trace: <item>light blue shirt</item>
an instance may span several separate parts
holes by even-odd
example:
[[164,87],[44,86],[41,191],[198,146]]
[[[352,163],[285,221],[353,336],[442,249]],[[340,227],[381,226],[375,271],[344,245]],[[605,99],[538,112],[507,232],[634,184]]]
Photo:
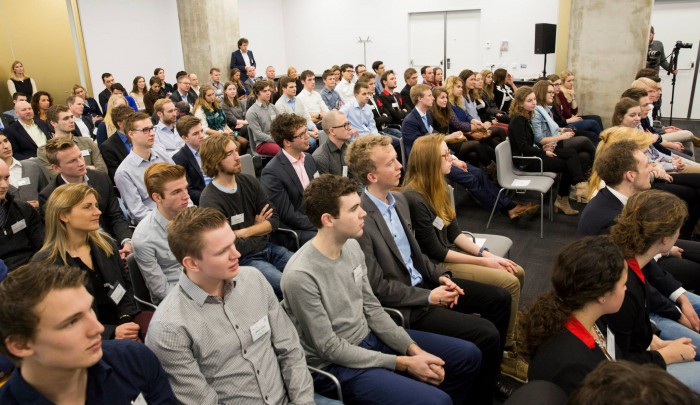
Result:
[[396,202],[391,192],[387,196],[388,205],[373,195],[365,188],[364,192],[374,203],[382,215],[392,235],[410,275],[412,287],[422,283],[423,279],[422,275],[414,268],[411,252],[410,244],[395,207]]
[[545,107],[537,104],[535,112],[531,121],[531,126],[533,130],[535,141],[539,144],[544,138],[557,136],[559,132],[559,127],[554,120],[551,114],[551,107]]
[[155,139],[154,146],[164,150],[171,157],[184,146],[185,142],[178,134],[175,127],[171,128],[160,122],[155,127]]
[[362,107],[360,107],[356,99],[354,98],[342,106],[340,110],[341,112],[345,113],[349,121],[350,125],[358,131],[360,137],[370,134],[379,134],[373,115],[372,109],[370,105],[366,104]]

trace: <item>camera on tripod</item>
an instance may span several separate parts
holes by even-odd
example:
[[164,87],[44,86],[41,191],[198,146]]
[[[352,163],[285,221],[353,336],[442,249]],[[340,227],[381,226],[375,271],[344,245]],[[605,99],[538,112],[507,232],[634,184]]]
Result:
[[647,54],[647,61],[650,62],[654,60],[660,55],[660,51],[656,50],[649,50]]
[[674,49],[691,49],[692,47],[692,43],[684,43],[681,41],[677,41],[675,45]]

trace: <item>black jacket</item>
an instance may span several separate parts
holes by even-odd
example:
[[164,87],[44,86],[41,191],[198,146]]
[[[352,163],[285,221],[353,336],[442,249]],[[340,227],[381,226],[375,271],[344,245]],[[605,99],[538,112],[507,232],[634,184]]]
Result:
[[203,174],[195,157],[188,146],[185,145],[176,153],[172,157],[173,161],[184,168],[188,185],[188,192],[194,205],[199,205],[200,196],[206,185]]
[[129,153],[126,147],[117,133],[115,133],[101,144],[99,148],[108,170],[108,175],[113,185],[114,183],[114,176],[119,166]]
[[42,247],[44,238],[44,230],[41,219],[38,212],[26,202],[18,201],[9,193],[6,196],[6,201],[8,212],[6,222],[1,226],[0,237],[0,259],[3,260],[10,271],[30,261],[31,257]]
[[[380,107],[380,111],[390,116],[391,118],[391,124],[396,124],[400,126],[403,120],[410,110],[405,104],[404,97],[400,94],[396,92],[393,93],[393,97],[385,88],[384,91],[379,94],[377,103]],[[395,102],[399,105],[396,107],[392,106]]]
[[[21,124],[19,120],[17,120],[10,124],[5,130],[5,134],[12,145],[14,158],[18,160],[24,160],[32,157],[36,157],[38,146],[30,136]],[[35,117],[33,122],[37,125],[44,135],[47,142],[51,137],[51,131],[47,124]]]

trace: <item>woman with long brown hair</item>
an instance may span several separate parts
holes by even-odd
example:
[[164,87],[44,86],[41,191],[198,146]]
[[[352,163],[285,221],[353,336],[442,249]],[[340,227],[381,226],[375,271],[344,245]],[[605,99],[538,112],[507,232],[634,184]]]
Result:
[[203,132],[208,136],[216,134],[221,134],[231,136],[239,145],[239,149],[240,153],[245,153],[248,145],[248,140],[240,136],[238,132],[234,132],[227,124],[226,116],[220,104],[216,98],[214,88],[209,84],[204,84],[201,87],[199,96],[195,103],[193,110],[193,115],[201,120]]
[[245,119],[245,110],[243,105],[239,100],[235,83],[231,82],[226,82],[223,86],[224,92],[221,106],[225,114],[227,123],[230,128],[234,128],[234,132],[238,131],[239,135],[248,140],[248,123]]

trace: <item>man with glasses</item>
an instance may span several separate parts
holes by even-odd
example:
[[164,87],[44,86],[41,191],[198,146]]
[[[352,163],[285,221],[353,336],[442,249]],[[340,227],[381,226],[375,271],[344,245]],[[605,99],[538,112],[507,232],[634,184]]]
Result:
[[187,101],[190,106],[190,112],[197,98],[197,94],[191,88],[191,82],[189,76],[186,72],[179,72],[177,79],[177,89],[170,95],[170,99],[175,103],[182,101]]
[[297,232],[301,245],[316,235],[316,229],[305,214],[302,207],[303,191],[312,179],[319,175],[314,161],[311,155],[305,152],[309,147],[309,137],[306,127],[306,119],[293,114],[281,114],[273,122],[271,128],[272,136],[282,150],[271,160],[263,170],[261,176],[261,182],[277,211],[279,215],[280,221]]
[[345,155],[348,142],[358,135],[356,130],[352,128],[345,114],[336,110],[332,110],[327,113],[323,119],[322,124],[323,129],[328,135],[328,141],[322,144],[313,154],[313,158],[320,174],[330,173],[339,176],[352,178],[345,160]]
[[341,78],[340,82],[336,84],[335,91],[339,94],[341,98],[343,103],[346,104],[354,99],[354,87],[352,81],[354,74],[354,70],[352,64],[343,64],[341,67]]
[[123,199],[133,224],[137,224],[157,206],[147,191],[144,181],[144,174],[149,165],[160,162],[175,164],[166,152],[154,147],[155,137],[154,128],[149,116],[144,113],[135,113],[126,118],[124,125],[124,129],[132,142],[132,147],[130,152],[117,169],[114,177],[115,183]]

